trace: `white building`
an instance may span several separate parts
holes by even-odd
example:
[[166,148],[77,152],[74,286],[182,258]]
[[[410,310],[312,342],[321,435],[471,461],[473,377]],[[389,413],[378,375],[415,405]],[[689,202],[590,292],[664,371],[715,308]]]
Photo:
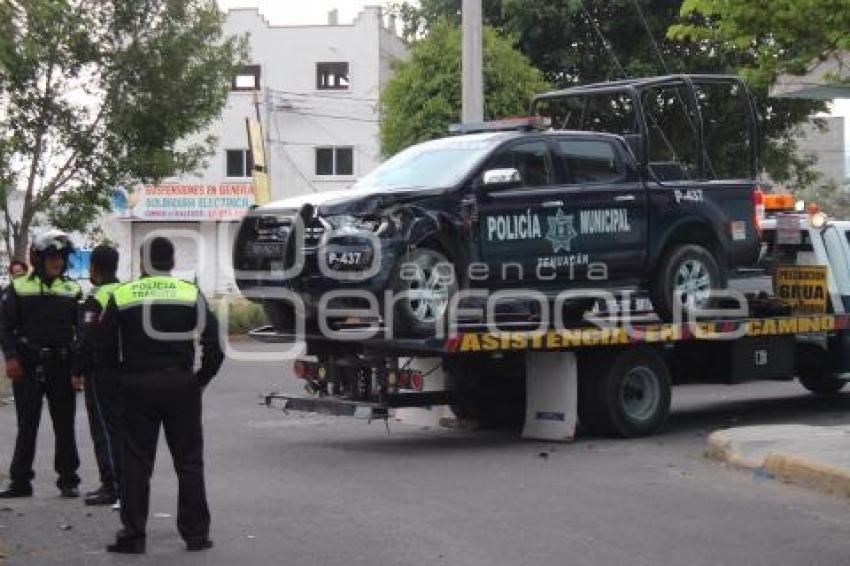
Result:
[[238,220],[254,199],[250,176],[252,162],[246,130],[246,119],[259,117],[264,130],[266,158],[271,182],[271,199],[318,191],[345,189],[380,163],[378,98],[382,85],[390,78],[392,60],[406,56],[406,47],[395,31],[395,21],[384,16],[379,7],[367,7],[349,24],[339,24],[335,10],[330,13],[327,26],[271,26],[255,8],[230,10],[225,21],[225,33],[249,36],[250,62],[239,73],[220,119],[203,136],[211,134],[218,138],[217,149],[204,170],[190,176],[165,180],[160,186],[131,188],[124,193],[129,205],[105,221],[105,231],[122,252],[121,278],[138,275],[138,246],[144,237],[154,232],[170,231],[177,247],[177,275],[196,280],[205,293],[225,292],[234,288],[230,265],[231,246]]
[[845,170],[845,118],[840,116],[827,116],[817,118],[825,123],[825,127],[821,130],[813,124],[808,124],[803,127],[802,135],[798,139],[798,153],[805,156],[812,155],[816,157],[815,169],[821,174],[823,182],[831,182],[841,186],[850,172]]

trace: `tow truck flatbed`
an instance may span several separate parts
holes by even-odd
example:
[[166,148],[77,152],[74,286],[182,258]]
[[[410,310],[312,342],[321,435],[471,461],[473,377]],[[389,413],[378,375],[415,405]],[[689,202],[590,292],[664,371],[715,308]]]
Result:
[[[803,215],[789,224],[800,231],[796,244],[779,245],[779,225],[768,221],[766,241],[775,246],[782,269],[800,269],[799,278],[820,272],[822,278],[813,284],[821,301],[811,310],[793,314],[780,288],[775,295],[758,292],[748,298],[748,317],[716,316],[693,321],[663,322],[645,316],[612,318],[586,315],[583,321],[566,328],[554,328],[534,320],[498,321],[491,325],[472,323],[457,324],[446,336],[427,338],[394,337],[381,327],[347,327],[330,336],[309,332],[301,338],[266,327],[251,332],[252,338],[269,343],[304,342],[308,357],[299,361],[308,397],[269,393],[261,396],[265,405],[295,410],[380,419],[389,417],[394,409],[448,404],[458,417],[489,421],[525,419],[524,436],[551,440],[572,438],[577,417],[585,430],[606,435],[643,436],[660,429],[669,413],[672,383],[740,383],[745,381],[798,379],[807,389],[820,394],[836,393],[850,377],[850,317],[845,308],[850,302],[850,222],[836,222],[816,225]],[[422,378],[436,371],[442,372],[441,389],[434,391],[423,390]]]

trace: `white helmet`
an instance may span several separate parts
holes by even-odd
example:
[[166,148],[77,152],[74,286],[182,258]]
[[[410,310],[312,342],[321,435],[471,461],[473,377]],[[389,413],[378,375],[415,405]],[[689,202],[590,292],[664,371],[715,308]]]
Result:
[[32,247],[33,252],[37,255],[45,255],[52,252],[67,255],[73,252],[74,247],[69,237],[65,232],[53,229],[41,234],[36,237],[33,242]]

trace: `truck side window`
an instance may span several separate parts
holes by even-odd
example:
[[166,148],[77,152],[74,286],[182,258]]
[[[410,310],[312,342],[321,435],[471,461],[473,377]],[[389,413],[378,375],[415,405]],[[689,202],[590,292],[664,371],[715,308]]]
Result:
[[522,186],[527,187],[547,186],[553,184],[552,164],[547,144],[542,141],[535,141],[512,146],[496,155],[488,164],[486,169],[495,169],[512,168],[517,169],[520,174]]
[[684,85],[677,86],[662,86],[649,89],[643,94],[643,100],[648,136],[649,168],[656,178],[661,181],[689,180],[698,178],[699,174],[697,120],[688,102],[688,90]]
[[620,179],[624,173],[623,164],[618,158],[613,146],[608,141],[584,140],[559,140],[555,145],[555,158],[561,160],[567,176],[567,184],[587,184],[613,182]]
[[751,176],[751,142],[748,131],[748,118],[750,114],[746,92],[742,85],[736,83],[710,82],[694,84],[697,102],[703,121],[706,166],[705,175],[707,179],[745,179]]
[[537,110],[539,115],[551,118],[553,129],[606,132],[621,135],[633,134],[638,132],[634,102],[630,94],[623,92],[589,94],[542,100]]

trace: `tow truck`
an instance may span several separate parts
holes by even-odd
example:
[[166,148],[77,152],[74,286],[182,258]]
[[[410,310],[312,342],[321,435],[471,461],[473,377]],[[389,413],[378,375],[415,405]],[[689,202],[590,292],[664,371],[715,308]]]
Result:
[[[303,336],[307,354],[294,361],[294,376],[304,382],[305,395],[290,395],[274,392],[260,394],[262,404],[288,411],[302,411],[385,420],[400,408],[448,405],[458,418],[503,424],[523,424],[523,437],[565,441],[574,438],[577,421],[584,433],[632,438],[653,434],[662,428],[670,410],[671,386],[682,383],[716,383],[733,384],[758,380],[797,380],[815,394],[834,394],[843,389],[850,375],[850,221],[836,221],[813,209],[801,212],[791,195],[764,195],[760,270],[730,284],[746,298],[746,308],[738,314],[724,307],[695,320],[666,322],[625,309],[616,314],[597,312],[566,328],[555,328],[539,321],[506,320],[488,324],[477,322],[458,324],[441,338],[391,338],[380,328],[351,326],[333,338],[317,334]],[[265,326],[250,333],[255,340],[271,343],[291,342],[297,338]],[[429,391],[425,383],[438,371],[445,386]]]

